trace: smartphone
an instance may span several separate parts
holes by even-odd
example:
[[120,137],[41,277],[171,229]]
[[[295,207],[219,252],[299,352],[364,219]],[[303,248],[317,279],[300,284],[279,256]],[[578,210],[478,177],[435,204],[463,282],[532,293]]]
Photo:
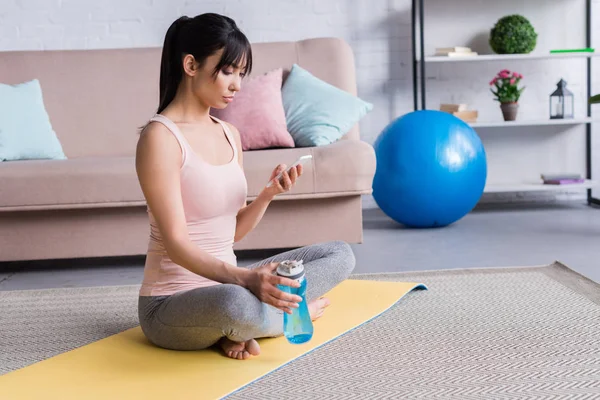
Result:
[[268,187],[272,186],[274,180],[278,180],[282,178],[284,172],[288,172],[288,174],[291,170],[291,169],[300,164],[304,164],[303,165],[307,162],[312,159],[312,155],[304,155],[299,158],[290,166],[284,171],[280,172],[274,179],[269,181],[266,187]]

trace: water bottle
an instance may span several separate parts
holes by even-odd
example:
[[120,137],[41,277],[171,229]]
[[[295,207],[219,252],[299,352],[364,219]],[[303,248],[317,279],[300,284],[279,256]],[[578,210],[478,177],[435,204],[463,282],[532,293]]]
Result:
[[302,260],[298,261],[288,260],[280,263],[277,269],[277,275],[295,280],[300,283],[300,287],[296,288],[282,285],[278,285],[279,289],[285,292],[302,297],[302,301],[298,304],[299,308],[291,308],[293,314],[284,313],[284,324],[283,328],[284,334],[288,341],[293,344],[301,344],[309,341],[313,335],[313,326],[306,299],[306,292],[307,282],[305,278],[304,268]]

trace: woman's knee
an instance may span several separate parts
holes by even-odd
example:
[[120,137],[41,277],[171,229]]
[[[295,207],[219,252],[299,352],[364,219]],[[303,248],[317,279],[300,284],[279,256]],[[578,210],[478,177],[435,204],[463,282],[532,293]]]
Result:
[[339,260],[339,265],[343,270],[346,276],[349,276],[355,268],[356,262],[355,256],[353,251],[351,247],[348,243],[344,241],[339,240],[337,241],[333,241],[328,243],[331,248],[331,252],[332,256]]
[[226,326],[240,327],[241,328],[253,325],[257,323],[256,319],[260,314],[262,310],[262,302],[257,298],[247,289],[238,285],[230,284],[223,285],[224,294],[222,304],[220,311],[221,316],[224,320]]
[[234,341],[245,341],[257,337],[265,336],[265,331],[268,331],[269,323],[263,303],[249,291],[241,286],[233,285],[228,285],[226,292],[227,296],[224,300],[219,321],[219,325],[222,329],[223,335]]

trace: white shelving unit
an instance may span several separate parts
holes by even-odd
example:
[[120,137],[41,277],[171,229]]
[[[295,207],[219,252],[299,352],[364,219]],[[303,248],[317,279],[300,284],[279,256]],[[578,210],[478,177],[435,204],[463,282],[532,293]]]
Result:
[[554,191],[565,191],[575,189],[590,189],[599,184],[599,182],[591,180],[586,180],[582,183],[576,183],[565,185],[552,185],[544,184],[541,182],[526,182],[519,184],[510,183],[506,184],[497,184],[487,185],[484,189],[484,193],[495,193],[518,192]]
[[[587,178],[584,182],[565,185],[554,185],[544,184],[541,180],[537,182],[510,183],[502,184],[488,184],[484,189],[484,193],[530,192],[551,191],[561,191],[584,190],[591,189],[599,184],[599,182]],[[503,128],[510,129],[511,127],[538,126],[565,125],[575,125],[588,124],[595,121],[590,117],[576,119],[536,120],[498,121],[469,123],[469,125],[476,129],[493,128]]]
[[512,127],[535,126],[567,125],[580,125],[595,122],[590,116],[585,118],[567,119],[527,120],[503,121],[504,120],[484,122],[486,121],[470,123],[468,124],[474,128],[508,128]]
[[[586,61],[587,96],[591,96],[591,60],[600,56],[600,52],[569,52],[559,53],[541,52],[526,54],[503,55],[495,54],[486,54],[474,56],[453,57],[441,56],[425,56],[425,19],[424,6],[425,0],[412,0],[413,70],[414,110],[427,109],[426,96],[426,64],[496,62],[500,64],[505,61],[559,60],[574,59],[582,59]],[[586,139],[586,179],[583,183],[564,185],[547,185],[542,182],[530,182],[526,181],[502,184],[489,184],[484,188],[484,193],[530,192],[537,191],[559,191],[586,190],[588,203],[600,205],[600,200],[592,196],[591,189],[599,183],[591,179],[591,124],[595,122],[591,115],[591,108],[588,104],[586,116],[573,119],[554,120],[550,119],[537,120],[497,121],[481,121],[468,124],[475,129],[509,129],[513,127],[531,127],[585,125]],[[591,0],[585,0],[585,44],[580,47],[591,47]]]
[[442,56],[431,56],[425,57],[425,63],[444,63],[467,62],[503,61],[516,60],[524,61],[533,60],[573,59],[584,58],[593,58],[600,57],[600,54],[596,53],[583,52],[579,53],[547,53],[525,54],[503,55],[489,54],[473,56],[454,57]]

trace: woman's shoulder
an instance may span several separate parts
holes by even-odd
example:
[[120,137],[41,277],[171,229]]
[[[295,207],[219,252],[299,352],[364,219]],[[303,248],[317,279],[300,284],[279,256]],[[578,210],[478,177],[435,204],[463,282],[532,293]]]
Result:
[[162,123],[155,121],[151,121],[141,129],[137,145],[138,151],[148,151],[153,152],[153,150],[168,149],[172,147],[173,149],[177,150],[179,145],[178,146],[177,140],[167,127]]
[[232,124],[226,121],[221,120],[229,129],[229,130],[238,142],[240,141],[240,134],[238,129]]
[[222,120],[218,120],[221,121],[226,126],[233,137],[237,149],[240,166],[242,163],[243,153],[243,149],[241,141],[241,137],[238,129],[232,124],[228,122]]
[[140,136],[139,141],[145,141],[150,142],[163,141],[168,140],[169,136],[173,136],[165,125],[157,121],[150,121],[140,130]]

